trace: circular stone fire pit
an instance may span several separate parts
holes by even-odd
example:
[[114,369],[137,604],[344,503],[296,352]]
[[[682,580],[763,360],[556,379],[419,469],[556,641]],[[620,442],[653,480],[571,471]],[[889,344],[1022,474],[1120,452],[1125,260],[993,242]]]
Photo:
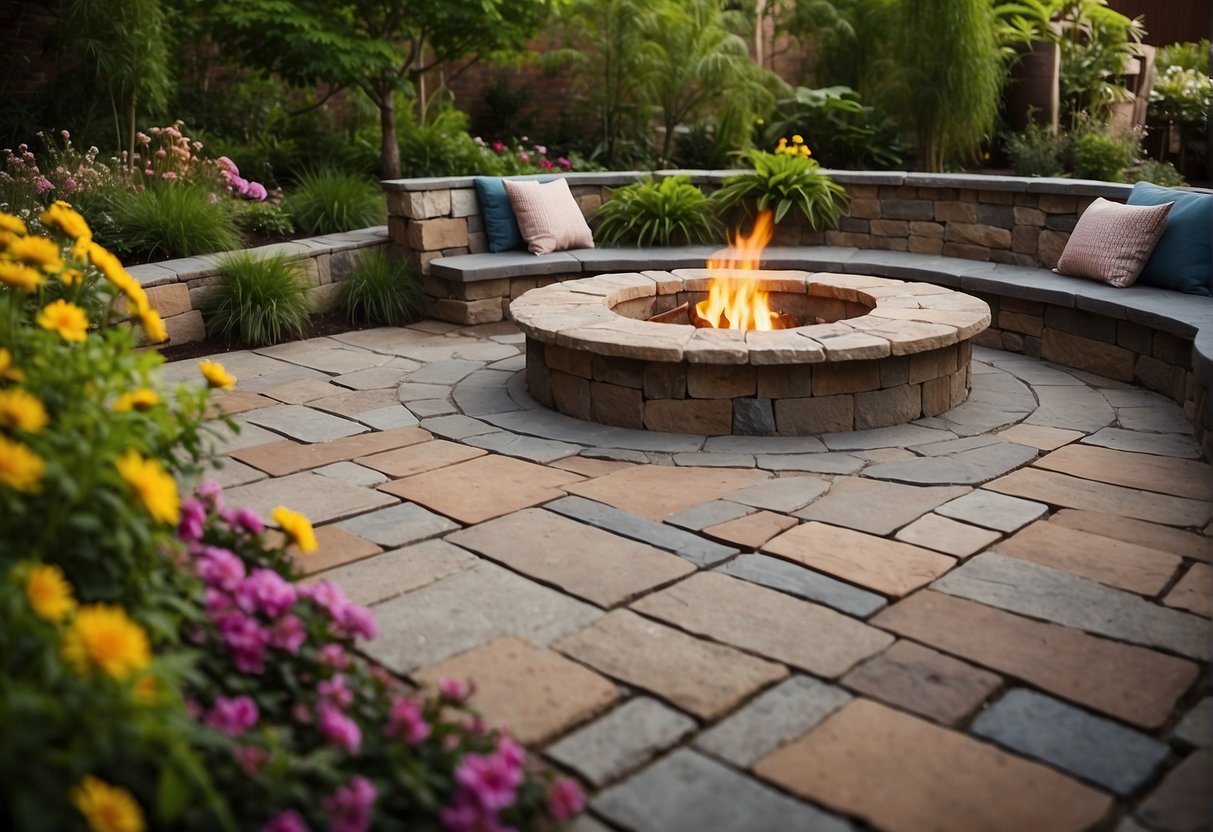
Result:
[[710,277],[705,269],[601,275],[530,290],[513,302],[509,311],[527,338],[526,369],[529,392],[539,402],[569,416],[622,427],[679,433],[805,435],[882,427],[940,414],[966,400],[970,387],[971,339],[991,323],[989,308],[982,300],[938,286],[869,276],[791,271],[760,271],[752,273],[777,310],[809,324],[769,332],[697,328],[688,323],[660,323],[647,319],[705,298]]

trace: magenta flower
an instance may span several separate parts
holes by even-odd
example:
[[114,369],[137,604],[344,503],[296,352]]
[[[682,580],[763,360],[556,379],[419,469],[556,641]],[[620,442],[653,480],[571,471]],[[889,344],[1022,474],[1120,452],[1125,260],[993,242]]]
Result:
[[215,161],[221,167],[221,172],[235,176],[239,176],[239,170],[235,163],[229,158],[225,156],[221,156]]
[[493,142],[491,146],[493,150],[498,153],[503,153],[506,149],[505,144],[499,140]]
[[539,166],[544,170],[552,170],[555,166],[549,159],[544,158],[540,161]]
[[373,613],[369,608],[355,605],[347,605],[340,609],[336,619],[339,626],[351,635],[365,639],[372,639],[377,635],[378,627]]
[[367,778],[356,775],[349,782],[323,801],[323,807],[330,816],[329,826],[330,832],[364,832],[370,827],[372,808],[377,797],[376,787]]
[[194,498],[186,498],[181,504],[181,518],[178,528],[178,536],[182,541],[189,542],[200,540],[203,533],[206,516],[206,506],[200,501]]
[[237,603],[243,610],[250,613],[259,611],[272,618],[280,616],[294,605],[298,596],[296,588],[276,572],[263,568],[259,568],[237,586],[235,592]]
[[239,736],[255,726],[259,718],[259,712],[256,704],[252,698],[246,695],[242,695],[233,698],[217,697],[205,720],[206,724],[230,736]]
[[265,629],[255,620],[239,613],[231,613],[221,617],[217,622],[217,628],[221,637],[233,652],[233,663],[239,671],[246,673],[259,673],[263,670],[264,658],[269,637]]
[[207,585],[231,592],[235,590],[245,578],[245,567],[243,561],[230,551],[219,547],[207,546],[196,564],[196,572]]
[[41,194],[49,190],[54,189],[54,185],[45,177],[40,177],[36,182],[35,187],[38,194]]
[[292,614],[281,617],[270,626],[269,642],[273,647],[283,650],[292,655],[297,655],[300,649],[307,639],[307,632],[303,622],[298,616]]
[[264,201],[268,195],[266,188],[261,183],[250,181],[247,189],[244,195],[251,200]]
[[255,746],[238,746],[233,751],[233,755],[243,772],[251,778],[257,778],[269,759],[269,753],[266,749]]
[[572,168],[572,164],[570,160],[564,157],[559,157],[556,161],[559,166],[563,169],[568,170]]
[[392,704],[389,723],[385,731],[390,736],[399,737],[410,745],[416,746],[425,740],[432,732],[431,726],[425,721],[420,704],[412,699],[397,699]]
[[570,778],[560,778],[554,782],[547,792],[548,809],[553,818],[559,822],[568,821],[583,811],[585,807],[585,795],[578,783]]
[[320,731],[330,744],[342,748],[351,753],[355,753],[359,749],[362,740],[361,731],[356,722],[327,702],[321,702],[317,707],[317,720]]
[[222,501],[222,486],[215,480],[207,479],[198,484],[195,490],[198,496],[210,502],[213,507],[217,509],[221,507]]
[[241,508],[234,512],[229,521],[235,526],[253,535],[261,534],[264,530],[264,524],[260,517],[253,510],[246,508]]
[[261,832],[310,832],[310,829],[299,813],[294,810],[284,810],[274,815],[261,828]]
[[445,698],[453,702],[458,703],[466,699],[471,694],[471,688],[467,683],[462,680],[444,676],[440,678],[439,687],[440,694]]
[[324,665],[336,670],[344,670],[350,666],[351,660],[343,645],[331,643],[321,648],[320,653],[320,662]]
[[520,767],[514,765],[500,754],[488,755],[468,754],[456,770],[455,779],[460,789],[470,795],[476,803],[487,811],[498,812],[512,805],[516,797],[516,792],[523,779],[523,773]]
[[348,687],[344,674],[336,674],[331,678],[320,682],[317,687],[317,692],[323,700],[342,710],[346,709],[352,704],[354,696],[353,691]]

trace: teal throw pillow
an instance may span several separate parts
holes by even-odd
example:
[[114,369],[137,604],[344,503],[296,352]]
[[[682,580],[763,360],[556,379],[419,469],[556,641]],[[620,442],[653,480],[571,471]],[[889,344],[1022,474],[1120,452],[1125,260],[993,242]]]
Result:
[[504,187],[502,177],[476,177],[473,181],[481,211],[481,215],[488,243],[488,250],[494,253],[516,250],[525,250],[526,246]]
[[1166,188],[1140,181],[1134,187],[1128,199],[1129,205],[1159,205],[1169,202],[1173,203],[1164,232],[1138,279],[1138,283],[1194,294],[1209,296],[1213,287],[1213,195]]

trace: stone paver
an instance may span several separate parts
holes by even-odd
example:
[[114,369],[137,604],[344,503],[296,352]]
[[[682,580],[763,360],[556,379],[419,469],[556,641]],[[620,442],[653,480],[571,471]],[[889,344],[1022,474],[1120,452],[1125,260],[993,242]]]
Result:
[[1163,600],[1167,606],[1187,610],[1207,618],[1213,616],[1213,567],[1203,563],[1192,564],[1192,566],[1166,595]]
[[1085,444],[1131,452],[1135,452],[1190,459],[1199,459],[1201,455],[1199,447],[1186,432],[1182,434],[1163,434],[1147,433],[1117,428],[1105,428],[1079,441]]
[[1175,526],[1197,526],[1205,524],[1213,515],[1213,503],[1141,491],[1112,484],[1091,481],[1039,469],[1029,468],[1017,471],[987,484],[986,488],[999,492],[1068,508],[1102,511]]
[[999,676],[909,641],[901,640],[882,653],[865,662],[846,675],[840,683],[857,692],[945,724],[957,724],[977,709],[1003,683]]
[[547,648],[514,636],[505,636],[416,673],[416,681],[435,689],[443,677],[466,680],[473,688],[468,704],[479,712],[489,724],[507,726],[512,736],[522,743],[542,743],[604,710],[618,699],[619,691],[609,680]]
[[557,441],[517,435],[504,431],[469,436],[465,441],[470,445],[506,455],[540,463],[548,463],[578,454],[582,450],[582,446]]
[[1048,522],[1112,539],[1163,550],[1182,557],[1205,561],[1213,560],[1213,538],[1145,521],[1099,511],[1088,511],[1072,509],[1063,509],[1050,516]]
[[364,425],[301,405],[278,405],[250,412],[246,418],[252,423],[305,443],[318,443],[366,432],[368,428]]
[[768,479],[768,473],[752,470],[691,468],[675,468],[660,466],[637,466],[618,471],[571,486],[567,491],[654,520],[661,520],[675,513],[699,504],[719,499],[743,487]]
[[636,832],[755,832],[759,830],[796,830],[800,832],[846,832],[851,828],[844,821],[807,804],[800,802],[693,751],[678,750],[618,785],[604,791],[592,801],[591,808],[622,828]]
[[810,522],[798,526],[774,538],[761,548],[763,552],[776,555],[888,596],[900,597],[930,583],[956,564],[953,558],[912,545],[817,522]]
[[206,466],[201,478],[215,481],[225,489],[258,481],[266,478],[267,474],[252,467],[227,457],[219,457],[209,462]]
[[931,591],[915,594],[875,616],[873,624],[1009,676],[1019,678],[1058,696],[1147,729],[1160,727],[1199,672],[1194,663],[1140,647],[1118,643],[1054,624],[1036,621],[970,601]]
[[994,435],[998,438],[1037,448],[1044,451],[1050,451],[1083,438],[1084,434],[1080,431],[1069,430],[1038,425],[1020,424],[1006,429]]
[[694,571],[694,566],[673,554],[582,524],[556,513],[539,509],[527,509],[488,521],[451,535],[447,539],[535,579],[558,587],[571,594],[606,608],[613,607],[657,586],[676,580]]
[[314,469],[315,473],[332,478],[350,485],[363,486],[373,486],[387,481],[388,477],[381,473],[349,461],[343,461]]
[[1138,808],[1135,814],[1149,829],[1159,832],[1193,832],[1207,829],[1213,813],[1213,789],[1208,788],[1213,779],[1213,756],[1207,748],[1192,753],[1165,777],[1161,783]]
[[1201,462],[1081,445],[1072,445],[1048,454],[1036,462],[1035,466],[1091,480],[1204,501],[1213,500],[1213,480],[1208,465]]
[[1190,710],[1176,726],[1173,733],[1174,737],[1184,742],[1199,748],[1210,748],[1213,744],[1213,697],[1207,696]]
[[904,542],[931,549],[959,558],[967,557],[984,548],[1000,537],[999,532],[964,523],[932,513],[925,515],[897,532],[896,539]]
[[1075,430],[1090,433],[1110,425],[1115,420],[1115,412],[1100,393],[1084,386],[1038,386],[1034,388],[1039,400],[1039,406],[1025,421],[1029,424]]
[[823,453],[819,454],[760,454],[755,456],[757,468],[778,472],[787,472],[829,474],[854,474],[864,467],[866,461],[859,456],[843,453]]
[[886,606],[888,602],[882,595],[866,591],[795,563],[761,554],[743,554],[720,567],[718,571],[827,606],[856,617],[865,618]]
[[[898,484],[851,477],[841,477],[836,480],[829,493],[794,514],[806,520],[818,520],[877,535],[886,535],[907,524],[940,505],[970,491],[964,486],[930,487]],[[879,506],[879,511],[873,510],[873,506]]]
[[469,568],[480,562],[475,556],[465,550],[440,540],[429,540],[369,557],[331,569],[320,577],[340,584],[354,603],[365,605],[374,605],[430,584],[458,571]]
[[385,407],[361,412],[356,415],[356,420],[377,430],[387,430],[396,428],[416,426],[419,422],[416,416],[401,404],[393,404]]
[[305,554],[297,553],[294,557],[296,563],[304,574],[310,574],[334,568],[382,552],[382,548],[375,544],[345,530],[334,524],[315,528],[318,547],[317,551]]
[[276,477],[294,473],[389,450],[416,444],[430,440],[431,435],[426,431],[411,426],[394,430],[365,434],[318,444],[302,444],[291,441],[278,441],[232,452],[233,457]]
[[341,523],[341,527],[386,548],[400,547],[429,538],[437,537],[459,527],[456,523],[414,504],[404,503],[357,516]]
[[750,656],[730,647],[702,640],[644,618],[628,610],[615,610],[582,630],[555,643],[554,647],[572,658],[616,679],[648,691],[701,719],[715,719],[730,710],[759,689],[785,677],[787,672],[784,666]]
[[232,416],[252,410],[277,405],[277,401],[262,395],[240,390],[233,389],[213,394],[210,405],[214,413]]
[[891,636],[837,612],[722,573],[699,573],[668,588],[632,603],[632,609],[689,631],[804,670],[824,678],[837,677],[865,658],[883,649],[893,641]]
[[1039,760],[1123,797],[1133,792],[1153,775],[1168,756],[1167,747],[1145,735],[1052,698],[1026,689],[1015,689],[980,714],[973,723],[971,732],[1001,744],[1010,750]]
[[664,523],[695,531],[699,531],[706,528],[746,516],[757,511],[751,507],[723,500],[714,500],[671,514],[664,519]]
[[727,499],[756,508],[777,512],[789,513],[802,508],[829,490],[831,482],[817,477],[781,477],[739,489],[727,495]]
[[747,768],[783,744],[807,732],[828,715],[852,700],[852,696],[840,688],[807,676],[795,675],[757,696],[738,711],[703,733],[693,742],[697,748],[742,768]]
[[224,494],[227,504],[248,507],[268,519],[274,508],[283,505],[292,510],[304,514],[315,526],[397,503],[394,497],[372,489],[349,485],[311,472],[304,472],[278,478],[264,480],[231,489]]
[[382,409],[399,403],[395,391],[387,390],[353,391],[343,390],[334,395],[312,401],[308,406],[341,416],[356,418],[361,414]]
[[264,391],[262,395],[274,399],[278,402],[288,404],[304,404],[336,394],[341,392],[341,388],[336,387],[326,381],[310,378],[293,381]]
[[743,548],[753,550],[760,547],[774,536],[795,526],[798,522],[795,518],[769,511],[759,511],[752,515],[705,528],[702,532],[709,536]]
[[545,752],[548,757],[580,774],[592,785],[598,787],[618,779],[679,742],[697,729],[695,720],[651,698],[640,696],[626,702],[595,722],[580,729],[549,747]]
[[358,464],[377,470],[394,479],[402,478],[451,465],[481,456],[486,453],[482,450],[443,440],[432,440],[397,449],[361,457],[357,459]]
[[1005,495],[983,489],[977,489],[956,499],[943,504],[934,511],[940,515],[1006,533],[1012,532],[1045,515],[1048,510],[1048,505]]

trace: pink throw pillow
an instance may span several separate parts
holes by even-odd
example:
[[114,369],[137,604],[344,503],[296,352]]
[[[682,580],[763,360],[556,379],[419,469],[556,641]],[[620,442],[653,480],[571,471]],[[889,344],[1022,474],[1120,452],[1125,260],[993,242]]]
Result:
[[1079,218],[1054,271],[1061,274],[1098,280],[1116,287],[1128,287],[1137,279],[1166,228],[1167,218],[1173,203],[1149,206],[1139,205],[1123,205],[1098,197]]
[[531,253],[544,254],[576,248],[594,248],[592,233],[573,196],[566,181],[562,178],[545,183],[504,179],[503,183],[515,215],[521,234]]

